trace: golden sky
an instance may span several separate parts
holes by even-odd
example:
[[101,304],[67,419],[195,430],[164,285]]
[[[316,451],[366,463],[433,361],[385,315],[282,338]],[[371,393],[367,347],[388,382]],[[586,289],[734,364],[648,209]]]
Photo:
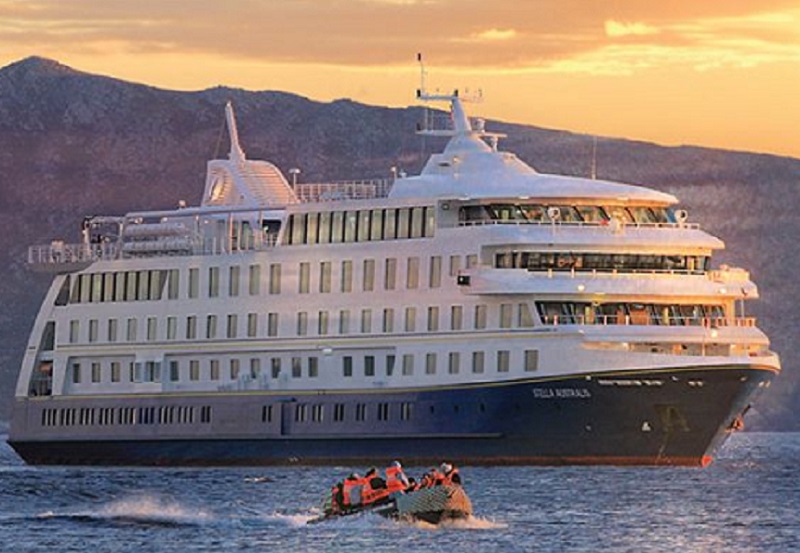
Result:
[[344,97],[371,104],[401,106],[412,104],[419,77],[415,53],[425,53],[428,89],[482,89],[485,101],[470,108],[474,115],[567,130],[653,141],[667,145],[690,144],[800,156],[800,0],[0,0],[0,66],[31,55],[50,57],[77,69],[171,89],[196,90],[220,84],[254,90],[285,90],[323,101]]

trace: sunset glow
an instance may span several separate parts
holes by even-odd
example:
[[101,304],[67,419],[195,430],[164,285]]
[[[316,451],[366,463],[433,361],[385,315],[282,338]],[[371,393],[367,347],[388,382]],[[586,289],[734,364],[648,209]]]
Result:
[[0,0],[0,64],[5,65],[31,55],[50,57],[76,69],[172,89],[193,90],[221,84],[255,90],[283,90],[325,101],[345,97],[371,104],[398,106],[411,105],[418,82],[417,51],[425,53],[429,88],[483,89],[485,102],[472,110],[485,117],[587,133],[655,141],[664,144],[692,144],[800,156],[800,0],[732,0],[725,2],[676,1],[672,2],[549,0],[540,2],[456,0],[228,1],[195,0],[191,2],[97,0]]

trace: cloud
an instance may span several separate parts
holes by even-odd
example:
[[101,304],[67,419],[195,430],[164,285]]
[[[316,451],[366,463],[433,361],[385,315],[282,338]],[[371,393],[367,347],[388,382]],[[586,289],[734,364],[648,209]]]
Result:
[[631,35],[640,35],[638,36],[658,34],[660,29],[640,22],[634,23],[626,23],[613,20],[609,20],[605,22],[605,32],[608,37],[619,37]]
[[523,3],[513,0],[415,0],[227,0],[195,0],[191,2],[156,0],[0,0],[0,53],[7,55],[13,49],[59,57],[60,53],[199,54],[233,60],[249,60],[263,64],[278,63],[363,67],[412,66],[415,52],[423,50],[432,66],[479,71],[546,71],[628,73],[663,63],[687,63],[693,67],[709,69],[717,65],[769,63],[773,60],[795,60],[800,53],[800,10],[796,0],[728,0],[724,2],[672,1],[668,3],[633,0],[594,3],[587,10],[585,0],[547,0]]
[[473,38],[482,41],[504,41],[512,39],[517,36],[517,32],[513,29],[502,29],[492,28],[481,32],[473,34]]

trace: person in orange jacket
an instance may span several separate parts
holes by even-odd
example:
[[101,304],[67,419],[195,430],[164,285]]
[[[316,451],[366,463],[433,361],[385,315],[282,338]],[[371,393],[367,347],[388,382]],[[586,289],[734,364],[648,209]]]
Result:
[[461,478],[458,469],[452,465],[448,463],[442,463],[440,466],[440,473],[443,475],[442,484],[447,485],[461,485]]
[[405,491],[409,486],[409,481],[405,474],[399,461],[394,460],[386,470],[386,481],[387,489],[392,493],[399,491]]

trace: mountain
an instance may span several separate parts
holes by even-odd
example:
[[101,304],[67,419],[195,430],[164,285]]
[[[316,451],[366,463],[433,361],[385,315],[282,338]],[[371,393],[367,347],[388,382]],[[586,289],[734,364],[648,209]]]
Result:
[[[75,71],[55,61],[32,57],[0,69],[0,306],[0,419],[7,416],[17,372],[30,328],[50,279],[25,269],[27,247],[60,238],[78,242],[80,221],[85,214],[120,214],[130,210],[174,207],[180,199],[197,205],[203,188],[206,160],[226,154],[228,145],[223,113],[225,101],[234,101],[242,144],[249,158],[270,160],[285,171],[298,166],[305,181],[386,177],[393,165],[411,174],[418,172],[430,153],[444,146],[440,139],[422,139],[413,132],[423,113],[421,108],[389,109],[340,100],[324,104],[283,92],[254,92],[220,87],[197,92],[174,92]],[[724,240],[729,248],[715,257],[715,262],[747,267],[761,289],[762,299],[747,304],[748,313],[757,317],[783,359],[784,372],[758,403],[749,421],[759,428],[799,429],[800,419],[793,410],[800,396],[800,354],[791,346],[800,327],[800,288],[794,281],[800,270],[800,214],[800,159],[685,146],[673,147],[601,137],[597,142],[597,174],[601,178],[642,184],[677,195],[693,220]],[[500,145],[543,172],[586,176],[590,172],[593,137],[575,133],[490,121],[486,128],[509,135]]]

